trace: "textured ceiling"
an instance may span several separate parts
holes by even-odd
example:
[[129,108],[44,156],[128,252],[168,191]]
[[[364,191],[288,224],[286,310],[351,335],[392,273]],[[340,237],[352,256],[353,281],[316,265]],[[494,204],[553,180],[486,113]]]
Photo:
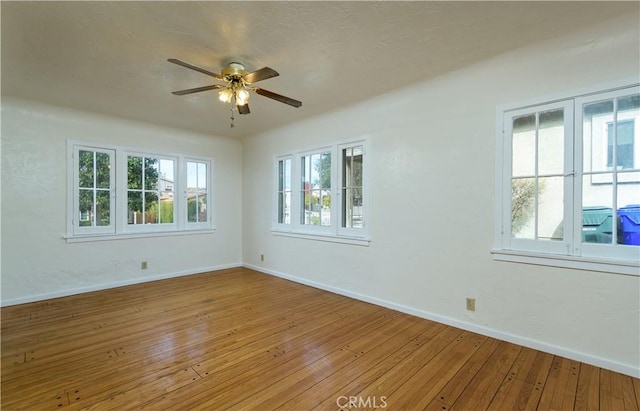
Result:
[[[638,11],[638,2],[164,2],[15,2],[1,1],[2,94],[168,126],[188,129],[220,136],[243,137],[336,109],[492,56],[519,47],[582,29],[603,20]],[[303,106],[297,109],[254,94],[250,100],[251,115],[236,117],[236,128],[229,128],[230,106],[219,102],[215,90],[187,96],[173,96],[172,91],[214,84],[216,79],[167,62],[167,58],[176,58],[218,73],[229,61],[242,61],[250,71],[269,65],[281,75],[259,83],[259,87],[303,101]]]

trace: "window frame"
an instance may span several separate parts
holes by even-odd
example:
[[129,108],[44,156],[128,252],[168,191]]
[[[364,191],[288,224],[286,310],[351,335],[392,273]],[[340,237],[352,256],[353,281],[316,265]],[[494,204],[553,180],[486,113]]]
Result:
[[[564,179],[563,198],[571,197],[573,190],[573,181],[571,177],[573,173],[573,156],[572,152],[573,138],[573,122],[574,116],[572,104],[565,100],[532,107],[506,111],[503,118],[504,132],[503,171],[505,179],[502,184],[507,184],[506,177],[509,176],[510,183],[513,178],[512,173],[512,139],[506,137],[511,135],[513,119],[526,114],[541,113],[560,108],[564,109],[564,124],[563,171]],[[508,250],[529,251],[557,254],[561,254],[569,249],[569,242],[566,234],[562,241],[542,241],[534,239],[515,238],[511,236],[511,212],[506,212],[511,209],[511,195],[506,195],[507,187],[502,196],[503,205],[502,226],[501,230],[504,234],[502,238],[503,248]],[[564,232],[573,233],[572,226],[573,219],[564,219]],[[571,203],[565,201],[563,215],[567,216],[572,214]],[[536,163],[536,178],[539,177]],[[509,184],[509,193],[511,193],[511,184]]]
[[[179,215],[177,209],[177,194],[175,188],[179,185],[174,181],[174,188],[173,193],[174,197],[173,212],[173,223],[135,224],[128,224],[128,195],[130,190],[128,186],[128,161],[130,156],[138,157],[142,157],[144,163],[144,158],[154,158],[160,160],[168,160],[173,161],[173,166],[174,180],[176,180],[175,176],[178,176],[177,169],[178,159],[177,157],[153,153],[137,151],[124,151],[122,152],[125,172],[121,168],[116,168],[116,174],[120,171],[121,184],[117,186],[116,190],[119,190],[119,195],[115,197],[125,199],[119,203],[121,217],[119,220],[122,233],[142,233],[172,231],[178,230],[178,223]],[[159,189],[155,190],[148,190],[143,187],[140,191],[143,192],[156,191],[160,191]],[[158,196],[158,207],[160,207],[160,199]]]
[[[640,276],[640,247],[634,246],[582,243],[582,179],[588,172],[582,168],[583,155],[582,146],[582,114],[583,104],[608,98],[608,96],[622,96],[640,93],[640,88],[637,79],[626,79],[595,87],[591,87],[570,93],[559,94],[551,97],[534,99],[518,104],[501,105],[496,108],[496,136],[495,179],[494,244],[491,251],[494,260],[559,267],[571,268],[626,275]],[[572,133],[569,137],[565,133],[565,146],[568,138],[572,152],[570,161],[574,167],[567,168],[567,157],[569,153],[565,152],[565,194],[567,190],[567,177],[571,180],[572,192],[564,197],[564,217],[565,225],[563,246],[550,250],[540,246],[517,241],[515,248],[511,236],[511,139],[509,119],[514,118],[506,114],[515,112],[530,113],[540,111],[542,106],[562,104],[568,101],[573,106]]]
[[[336,166],[336,152],[335,147],[327,146],[298,153],[295,157],[292,167],[292,209],[291,213],[293,226],[296,231],[306,234],[327,235],[333,235],[335,230],[336,218],[336,214],[335,201],[337,197],[335,192],[336,184],[336,178],[335,174]],[[301,206],[305,198],[302,194],[306,189],[303,187],[304,181],[302,166],[302,160],[306,157],[311,157],[316,154],[321,156],[325,153],[329,153],[331,157],[330,166],[331,167],[329,192],[331,199],[331,205],[329,213],[330,224],[326,226],[319,224],[307,224],[303,223],[305,208]],[[320,191],[324,191],[321,186]]]
[[[181,187],[183,187],[182,194],[183,201],[178,202],[178,215],[183,217],[185,229],[190,230],[199,230],[210,229],[212,225],[212,217],[213,211],[212,207],[213,201],[213,187],[212,183],[213,173],[213,160],[209,159],[204,159],[192,157],[184,157],[183,166],[183,172],[180,177],[181,181]],[[206,188],[206,208],[207,212],[205,221],[190,222],[188,219],[188,163],[205,164],[206,166],[206,177],[207,181]]]
[[[74,140],[67,140],[67,230],[63,238],[68,242],[99,241],[154,236],[181,235],[193,233],[206,233],[215,231],[213,203],[213,177],[214,159],[180,154],[171,154],[128,147],[97,143],[90,143]],[[174,173],[173,192],[174,201],[173,222],[164,224],[144,224],[136,225],[128,224],[128,156],[134,156],[172,160]],[[109,230],[93,227],[82,230],[77,230],[78,194],[79,189],[78,160],[78,151],[87,150],[113,153],[111,168],[111,192],[112,210]],[[207,164],[207,222],[189,223],[187,217],[187,164],[190,160]]]
[[[116,165],[116,151],[110,148],[100,147],[88,144],[76,144],[68,153],[67,160],[67,164],[71,165],[72,181],[69,185],[71,189],[70,201],[67,201],[70,216],[68,217],[67,231],[75,236],[102,234],[113,234],[116,230],[116,187],[115,169]],[[80,159],[79,151],[90,151],[96,153],[104,153],[109,155],[110,163],[110,172],[109,174],[110,186],[109,190],[110,194],[110,224],[107,226],[92,226],[86,227],[80,226],[80,213],[79,206],[80,180],[78,171]]]
[[[274,228],[283,231],[290,231],[292,225],[294,220],[294,216],[292,212],[293,198],[293,194],[294,188],[292,184],[293,176],[293,164],[294,160],[292,155],[279,156],[275,158],[275,171],[274,175],[275,181],[275,190],[276,192],[274,204],[273,222]],[[282,190],[280,190],[280,163],[283,163],[287,161],[289,162],[289,180],[288,184],[289,188],[290,203],[289,218],[289,223],[285,222],[284,213],[284,196],[286,191],[286,185],[284,180],[286,177],[286,173],[283,173]],[[280,207],[279,197],[282,192],[283,200],[282,207]],[[283,214],[283,221],[280,221],[280,215],[281,209]]]
[[[339,162],[339,166],[337,172],[337,187],[339,203],[335,205],[340,209],[340,215],[338,223],[338,234],[347,237],[354,237],[367,236],[367,227],[370,215],[371,203],[369,195],[370,191],[368,183],[369,179],[368,147],[367,140],[358,140],[352,142],[339,144],[337,148],[337,153]],[[363,228],[345,227],[344,223],[345,219],[345,199],[343,196],[343,186],[345,167],[343,160],[343,154],[344,150],[357,147],[362,147],[362,199],[363,203],[362,210]]]
[[[371,203],[370,199],[369,156],[369,140],[368,135],[357,139],[341,142],[309,149],[298,150],[290,154],[274,156],[272,215],[272,234],[279,235],[332,242],[362,245],[368,245],[370,241],[370,235],[369,231]],[[302,224],[303,179],[302,159],[307,156],[324,152],[331,152],[331,200],[330,219],[331,223],[329,226]],[[364,224],[363,228],[348,228],[342,227],[342,192],[340,183],[342,178],[342,149],[355,146],[363,146],[363,214]],[[279,161],[291,159],[291,224],[278,223]]]

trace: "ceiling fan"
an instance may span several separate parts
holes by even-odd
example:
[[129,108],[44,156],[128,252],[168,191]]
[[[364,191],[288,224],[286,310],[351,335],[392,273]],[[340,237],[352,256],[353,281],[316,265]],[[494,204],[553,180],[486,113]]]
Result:
[[213,77],[225,84],[218,84],[171,92],[175,95],[183,95],[212,90],[219,90],[219,100],[226,103],[232,103],[231,114],[231,127],[234,127],[234,120],[233,113],[234,109],[240,114],[250,114],[248,103],[251,91],[263,96],[297,108],[302,106],[302,102],[258,87],[253,87],[253,84],[260,81],[279,76],[278,72],[268,67],[264,67],[258,70],[251,72],[247,72],[243,64],[236,62],[232,62],[226,67],[222,69],[221,74],[215,73],[176,59],[170,58],[169,62],[188,68]]

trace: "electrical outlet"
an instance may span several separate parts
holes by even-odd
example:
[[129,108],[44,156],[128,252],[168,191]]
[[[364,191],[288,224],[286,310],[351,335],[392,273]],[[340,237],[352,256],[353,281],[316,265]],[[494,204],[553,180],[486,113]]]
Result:
[[264,262],[264,254],[261,254],[260,257],[260,261],[263,262]]
[[469,311],[475,312],[475,298],[466,298],[466,309]]
[[142,270],[146,270],[148,267],[147,261],[142,261],[141,264],[141,268]]

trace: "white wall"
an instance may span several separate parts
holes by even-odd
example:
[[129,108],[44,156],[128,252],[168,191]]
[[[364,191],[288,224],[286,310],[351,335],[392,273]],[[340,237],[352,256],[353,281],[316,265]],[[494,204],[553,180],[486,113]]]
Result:
[[[569,38],[553,39],[478,64],[334,113],[255,136],[244,141],[243,204],[243,262],[261,270],[393,307],[640,377],[640,277],[493,261],[490,252],[493,243],[495,106],[579,89],[624,78],[637,77],[640,71],[638,15],[607,22]],[[275,156],[363,135],[371,136],[373,199],[372,240],[369,247],[322,242],[271,235],[270,229],[272,212],[273,162]],[[465,297],[476,297],[476,313],[465,312]],[[265,262],[258,260],[264,252]]]
[[[242,143],[237,140],[197,134],[28,102],[3,98],[2,107],[2,304],[6,305],[166,277],[240,265],[242,256],[241,211],[238,205],[242,200]],[[143,150],[214,158],[214,233],[205,234],[76,243],[68,243],[62,238],[66,231],[67,139],[137,148]],[[148,261],[148,270],[141,270],[141,260]]]

